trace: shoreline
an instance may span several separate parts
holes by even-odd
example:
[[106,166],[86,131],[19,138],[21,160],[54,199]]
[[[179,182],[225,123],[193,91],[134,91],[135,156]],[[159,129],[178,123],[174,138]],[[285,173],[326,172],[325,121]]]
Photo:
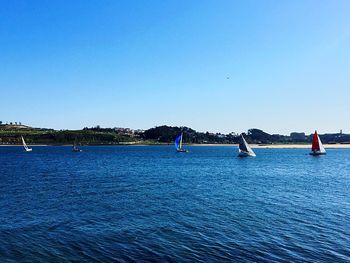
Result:
[[[311,144],[250,144],[251,149],[252,148],[275,149],[306,149],[311,148]],[[350,144],[323,144],[323,146],[327,149],[333,149],[331,148],[340,149],[350,149]],[[238,147],[238,144],[194,144],[190,145],[190,144],[187,146],[200,146],[198,147],[204,146],[208,146],[210,147],[215,146]]]
[[[311,148],[311,144],[250,144],[251,148],[274,149],[304,149]],[[82,145],[81,147],[107,146],[130,146],[134,147],[147,146],[172,146],[172,144],[129,144],[125,144],[105,145]],[[223,147],[238,147],[238,144],[184,144],[184,146],[203,147],[216,147],[214,146]],[[327,149],[350,149],[350,144],[322,144]],[[54,146],[59,147],[72,147],[72,144],[66,144],[58,145],[54,144],[50,145],[44,144],[36,144],[34,145],[27,145],[30,147],[50,147]],[[21,143],[17,145],[12,145],[0,144],[0,147],[22,147]]]
[[[250,146],[253,148],[257,148],[272,149],[276,148],[295,149],[311,149],[311,144],[295,144],[285,145],[281,144],[271,145],[254,145],[254,144]],[[324,148],[329,149],[348,149],[350,148],[350,144],[323,144]]]

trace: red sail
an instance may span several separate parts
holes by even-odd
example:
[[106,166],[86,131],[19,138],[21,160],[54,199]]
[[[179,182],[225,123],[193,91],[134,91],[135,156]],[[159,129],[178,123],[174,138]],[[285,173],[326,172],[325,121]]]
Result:
[[320,151],[319,141],[318,138],[317,131],[315,131],[313,138],[312,147],[312,151]]

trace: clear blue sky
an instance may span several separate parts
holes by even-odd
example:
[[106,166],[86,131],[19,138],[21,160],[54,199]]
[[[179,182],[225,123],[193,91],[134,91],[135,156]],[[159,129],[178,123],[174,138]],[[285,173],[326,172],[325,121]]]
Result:
[[321,133],[342,131],[350,133],[350,1],[290,0],[283,1],[183,0],[170,1],[164,0],[125,1],[81,0],[0,0],[0,121],[17,121],[38,127],[48,127],[60,129],[76,129],[97,124],[108,127],[148,128],[164,124],[191,127],[199,131],[221,132],[225,133],[245,131],[249,128],[260,128],[268,132],[287,134],[292,131],[304,131],[309,133],[316,129]]

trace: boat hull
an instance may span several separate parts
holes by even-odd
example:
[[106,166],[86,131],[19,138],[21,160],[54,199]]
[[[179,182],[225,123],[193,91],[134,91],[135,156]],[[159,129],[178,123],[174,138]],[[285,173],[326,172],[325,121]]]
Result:
[[30,147],[29,149],[25,149],[25,152],[31,152],[32,150]]
[[256,155],[252,153],[241,151],[238,153],[238,157],[255,157]]
[[326,155],[326,152],[313,152],[309,153],[311,156],[315,156]]
[[185,153],[189,151],[185,149],[184,149],[177,149],[176,151],[180,153]]

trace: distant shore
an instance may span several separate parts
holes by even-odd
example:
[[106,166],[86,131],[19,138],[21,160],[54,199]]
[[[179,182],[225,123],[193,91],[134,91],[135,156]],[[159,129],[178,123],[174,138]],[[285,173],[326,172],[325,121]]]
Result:
[[[286,144],[260,145],[254,145],[254,144],[250,146],[253,148],[292,148],[311,148],[311,144]],[[350,148],[350,144],[323,144],[323,145],[326,149],[337,148]]]
[[[302,149],[311,148],[311,144],[250,144],[251,148],[266,148],[264,149],[273,148],[285,148],[287,149],[300,148]],[[324,147],[329,149],[332,148],[350,148],[350,144],[323,144]],[[189,146],[229,146],[233,147],[234,146],[238,147],[238,144],[193,144]]]
[[[311,144],[252,144],[250,145],[252,148],[277,149],[283,149],[281,148],[290,149],[304,149],[311,148]],[[112,145],[108,144],[104,145],[103,144],[93,145],[82,145],[83,147],[90,146],[146,146],[164,146],[173,145],[171,144],[156,144],[128,143],[124,143],[126,144],[120,143],[122,144],[116,144]],[[211,147],[215,146],[226,147],[238,147],[238,144],[184,144],[185,146],[204,147]],[[333,149],[331,148],[340,149],[346,149],[350,148],[350,144],[323,144],[326,149]],[[33,147],[38,146],[44,147],[42,146],[73,146],[70,144],[64,144],[60,145],[54,144],[50,145],[40,144],[31,144],[27,146]],[[18,147],[23,146],[20,144],[16,145],[10,144],[12,145],[0,144],[0,147]]]

